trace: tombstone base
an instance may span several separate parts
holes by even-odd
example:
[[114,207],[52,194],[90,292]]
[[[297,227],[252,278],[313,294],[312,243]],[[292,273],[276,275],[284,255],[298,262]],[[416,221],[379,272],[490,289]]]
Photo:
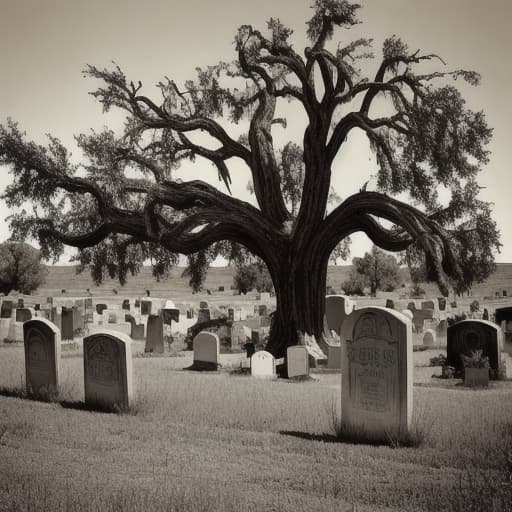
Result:
[[216,363],[200,361],[193,361],[193,364],[185,369],[185,370],[196,371],[217,371],[219,365]]

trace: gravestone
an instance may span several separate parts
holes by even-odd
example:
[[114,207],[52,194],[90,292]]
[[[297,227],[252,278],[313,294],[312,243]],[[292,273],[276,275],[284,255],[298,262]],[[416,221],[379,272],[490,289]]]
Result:
[[163,323],[161,315],[149,315],[147,323],[147,332],[145,348],[145,352],[164,353],[163,327]]
[[56,398],[58,393],[59,377],[59,367],[61,343],[59,331],[55,325],[46,319],[36,319],[27,321],[23,324],[26,379],[26,390],[29,395],[45,399]]
[[304,377],[309,375],[309,357],[306,348],[303,346],[293,346],[287,348],[286,362],[287,366],[287,370],[288,378]]
[[128,299],[124,299],[122,303],[122,309],[130,311],[130,300]]
[[218,289],[219,292],[223,292],[225,291],[225,287],[223,286],[219,286]]
[[484,308],[482,318],[484,320],[489,321],[489,312],[487,308]]
[[136,308],[140,308],[141,307],[141,303],[140,299],[136,299],[134,303],[134,307]]
[[107,323],[112,324],[116,324],[117,322],[117,314],[113,312],[109,312],[108,315],[108,319]]
[[385,307],[389,309],[394,309],[394,301],[391,299],[386,299],[386,303]]
[[107,305],[105,304],[96,304],[96,310],[97,314],[102,315],[104,310],[107,309]]
[[73,313],[73,307],[69,308],[62,305],[61,320],[61,338],[64,342],[64,340],[73,340],[74,336]]
[[260,316],[259,321],[260,319],[260,327],[270,327],[271,323],[271,317],[269,316]]
[[83,341],[85,402],[93,406],[114,410],[127,410],[133,398],[131,340],[126,334],[104,331],[85,337]]
[[341,345],[328,345],[327,362],[327,367],[330,369],[341,369]]
[[235,314],[234,316],[235,311],[234,308],[228,308],[228,318],[230,321],[234,321],[235,317],[234,319]]
[[412,325],[402,314],[389,309],[378,307],[365,307],[352,312],[344,324],[341,331],[342,355],[342,420],[344,428],[362,438],[380,440],[387,439],[389,435],[406,435],[411,427],[413,390]]
[[167,307],[161,311],[162,315],[163,323],[170,326],[172,321],[179,322],[179,316],[180,312],[179,309],[175,308],[167,308]]
[[468,356],[473,352],[481,349],[483,357],[488,357],[490,368],[496,372],[500,371],[500,350],[503,345],[501,329],[493,323],[482,320],[463,320],[452,325],[447,328],[447,355],[446,364],[455,368],[456,375],[462,375],[463,369],[462,354]]
[[261,316],[267,316],[268,314],[268,309],[266,305],[259,305],[258,308],[258,315]]
[[433,301],[429,300],[430,301],[423,301],[421,304],[421,309],[424,310],[435,310],[435,306]]
[[19,322],[25,322],[31,319],[32,319],[32,314],[30,310],[26,308],[17,308],[16,311],[16,321]]
[[347,297],[342,295],[328,295],[325,300],[325,313],[327,320],[328,329],[335,332],[339,335],[343,323],[347,317],[352,311],[354,308],[354,302]]
[[200,301],[199,306],[200,309],[207,309],[208,307],[208,303],[205,301]]
[[439,323],[436,328],[436,339],[438,340],[438,344],[441,345],[446,345],[447,331],[447,320],[442,319]]
[[17,304],[16,308],[19,309],[23,309],[25,308],[24,304],[24,300],[23,298],[19,298]]
[[272,354],[266,351],[259,351],[254,353],[251,357],[251,375],[254,377],[263,378],[267,378],[271,379],[276,378],[275,360]]
[[152,310],[152,303],[153,302],[144,300],[142,301],[141,302],[141,315],[150,315]]
[[144,324],[137,324],[135,318],[130,314],[125,314],[125,321],[130,323],[130,337],[134,340],[140,340],[144,339]]
[[217,371],[219,365],[220,343],[219,338],[216,334],[205,331],[202,331],[196,335],[193,341],[193,369],[211,371]]
[[6,318],[10,319],[12,316],[13,305],[12,301],[8,300],[3,300],[2,303],[0,313],[0,317],[2,318]]
[[251,333],[251,340],[254,345],[258,345],[260,342],[260,334],[259,330],[252,330]]
[[423,346],[434,346],[436,341],[436,336],[435,331],[431,329],[427,329],[423,334],[423,338],[422,340]]
[[447,302],[445,297],[440,297],[436,300],[438,300],[438,307],[440,311],[445,311]]
[[244,347],[246,351],[246,357],[250,358],[255,352],[256,352],[254,343],[250,342],[246,342],[248,343],[245,343]]
[[92,298],[86,298],[84,304],[86,310],[91,309],[92,309],[93,305],[93,303]]
[[211,319],[210,310],[207,308],[201,308],[198,310],[197,321],[198,324],[212,320]]

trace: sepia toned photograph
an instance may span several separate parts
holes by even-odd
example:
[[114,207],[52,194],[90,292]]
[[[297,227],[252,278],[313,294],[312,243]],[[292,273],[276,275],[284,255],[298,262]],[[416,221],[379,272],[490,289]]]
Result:
[[512,245],[509,102],[512,3],[507,0],[187,0],[0,0],[0,512],[374,512],[504,512],[512,510]]

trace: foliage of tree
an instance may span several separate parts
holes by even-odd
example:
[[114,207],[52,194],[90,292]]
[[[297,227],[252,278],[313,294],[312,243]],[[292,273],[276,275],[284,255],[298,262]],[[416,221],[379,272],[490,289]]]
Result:
[[[137,272],[145,259],[152,259],[155,275],[163,275],[177,260],[177,253],[189,255],[194,275],[219,253],[232,260],[245,257],[241,247],[265,262],[275,287],[277,306],[267,348],[278,358],[305,333],[322,340],[327,264],[334,248],[354,232],[363,231],[376,245],[393,252],[403,251],[416,241],[424,252],[427,277],[436,280],[445,294],[452,280],[467,285],[471,275],[464,276],[459,265],[470,254],[463,245],[453,244],[454,232],[464,232],[468,245],[480,240],[489,255],[498,246],[496,225],[488,215],[490,206],[478,199],[477,175],[488,159],[487,144],[492,136],[483,113],[470,110],[451,80],[460,79],[477,86],[480,76],[471,70],[435,71],[439,56],[411,49],[395,35],[384,41],[378,64],[372,71],[372,39],[333,41],[336,28],[348,29],[359,23],[357,12],[360,6],[347,0],[315,0],[306,32],[311,44],[300,54],[292,43],[292,31],[277,19],[270,19],[266,33],[244,24],[235,35],[236,60],[198,69],[196,79],[179,84],[170,77],[159,83],[160,101],[143,93],[141,82],[130,80],[118,66],[108,70],[88,65],[84,74],[102,82],[93,94],[105,111],[118,107],[127,114],[123,134],[108,130],[79,135],[76,140],[85,157],[80,165],[73,164],[64,145],[51,136],[47,148],[28,141],[14,121],[0,128],[0,164],[9,168],[14,180],[5,193],[8,206],[16,210],[11,219],[11,229],[16,239],[37,238],[44,258],[59,258],[65,244],[79,248],[78,260],[91,268],[96,281],[107,275],[117,275],[122,283],[129,272]],[[302,140],[303,182],[300,204],[296,201],[296,215],[286,206],[278,160],[279,149],[274,142],[273,132],[284,129],[285,121],[276,115],[279,101],[295,101],[307,118]],[[361,188],[327,213],[333,161],[345,149],[354,130],[366,135],[377,162],[376,181],[378,191]],[[244,163],[251,172],[257,207],[230,195],[230,162],[232,158]],[[181,181],[173,179],[173,170],[185,160],[211,163],[218,170],[220,189],[200,180]],[[239,139],[231,138],[226,124],[247,121],[247,134]],[[439,185],[452,196],[446,205],[439,200]],[[195,135],[200,131],[212,141],[204,145]],[[491,235],[481,240],[480,220]],[[19,211],[28,200],[33,208]],[[356,172],[342,166],[337,172]]]
[[373,246],[370,253],[366,252],[363,258],[356,257],[352,261],[353,267],[348,280],[342,286],[347,294],[351,294],[349,290],[360,292],[366,288],[369,288],[372,295],[375,295],[376,291],[380,290],[388,292],[393,291],[400,285],[400,267],[395,257]]
[[240,293],[245,294],[255,289],[259,292],[269,292],[273,291],[273,286],[271,277],[263,262],[254,262],[246,264],[236,265],[233,280],[234,289]]
[[0,293],[7,295],[12,291],[16,291],[23,294],[29,294],[44,283],[47,270],[41,263],[41,256],[40,251],[25,243],[11,242],[0,244]]

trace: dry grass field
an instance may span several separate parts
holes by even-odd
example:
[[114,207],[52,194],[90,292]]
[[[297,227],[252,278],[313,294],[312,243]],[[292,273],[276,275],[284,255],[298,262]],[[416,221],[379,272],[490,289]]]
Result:
[[0,345],[0,511],[14,511],[291,511],[441,510],[466,512],[512,510],[512,381],[493,382],[489,389],[471,390],[451,382],[430,378],[441,369],[421,366],[433,353],[415,353],[416,365],[414,377],[415,425],[423,443],[414,447],[342,443],[335,437],[334,419],[339,415],[341,378],[338,373],[313,373],[314,380],[305,382],[263,381],[229,373],[229,366],[237,367],[238,354],[222,355],[223,371],[209,374],[183,371],[191,362],[190,352],[178,357],[134,357],[135,406],[129,414],[109,414],[84,410],[82,357],[79,350],[63,351],[61,363],[62,400],[58,403],[34,402],[22,397],[24,365],[22,345]]

